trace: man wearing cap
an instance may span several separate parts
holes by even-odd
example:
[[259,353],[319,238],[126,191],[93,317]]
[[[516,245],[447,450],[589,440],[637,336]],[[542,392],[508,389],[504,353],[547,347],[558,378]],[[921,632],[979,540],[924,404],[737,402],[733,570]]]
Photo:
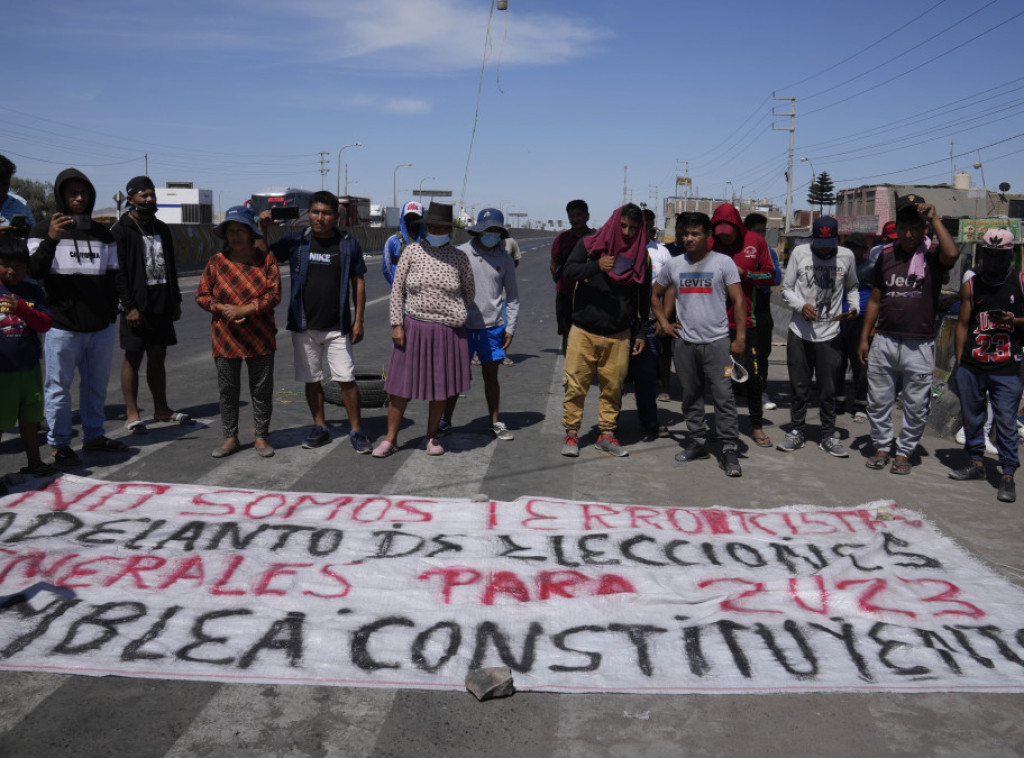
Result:
[[[732,204],[723,203],[715,210],[711,220],[713,240],[712,249],[732,258],[740,274],[746,307],[747,331],[751,338],[746,340],[745,367],[750,379],[745,383],[734,382],[734,390],[739,394],[745,394],[755,444],[761,447],[771,447],[771,440],[763,429],[763,413],[761,356],[756,337],[756,316],[758,309],[757,300],[764,296],[756,288],[771,284],[775,277],[775,269],[767,242],[762,235],[744,228],[738,211]],[[730,333],[735,336],[738,325],[731,305],[729,311]]]
[[868,257],[872,263],[876,261],[882,250],[885,246],[896,241],[897,237],[896,228],[896,223],[892,221],[884,223],[880,237],[881,243],[871,248]]
[[[714,404],[715,431],[724,448],[720,464],[727,476],[738,477],[742,472],[738,459],[738,425],[735,395],[731,386],[735,362],[742,359],[747,337],[744,300],[738,271],[730,256],[709,251],[711,222],[705,213],[681,213],[676,218],[676,245],[685,251],[680,255],[671,257],[661,268],[653,286],[651,307],[659,326],[659,332],[672,337],[675,366],[682,389],[682,410],[687,425],[688,441],[674,459],[682,463],[711,457],[707,447],[709,433],[705,411],[705,389],[710,390]],[[727,301],[739,316],[735,339],[730,337]],[[675,309],[664,302],[665,294],[675,289]],[[675,321],[669,320],[674,309]]]
[[[895,455],[890,471],[895,474],[910,474],[910,457],[918,445],[926,424],[931,400],[935,349],[935,317],[944,274],[957,262],[959,250],[932,205],[916,194],[897,198],[896,241],[884,246],[872,274],[872,292],[867,302],[858,355],[868,368],[868,414],[875,451],[866,464],[869,469],[879,470],[887,466],[895,442]],[[899,437],[895,439],[892,416],[899,381],[902,385],[903,422]],[[930,223],[938,244],[926,240],[926,227]],[[874,340],[869,341],[874,326]]]
[[[815,219],[812,228],[812,242],[795,247],[786,270],[781,289],[782,298],[793,311],[788,331],[787,363],[793,399],[790,412],[791,428],[776,449],[791,453],[805,445],[805,426],[812,375],[816,377],[820,398],[819,412],[821,428],[819,448],[833,456],[844,458],[850,456],[835,434],[835,382],[840,360],[840,322],[854,317],[860,312],[854,254],[849,249],[839,246],[838,221],[829,215]],[[843,313],[844,299],[849,309]]]
[[556,322],[558,333],[562,337],[561,348],[563,357],[566,353],[569,332],[572,325],[573,295],[575,291],[576,283],[563,276],[563,270],[569,255],[582,237],[592,234],[595,230],[589,227],[589,207],[583,199],[574,199],[567,204],[566,211],[570,228],[556,236],[551,248],[550,270],[556,285]]
[[29,274],[44,285],[54,324],[45,338],[44,351],[46,371],[44,385],[45,411],[54,463],[60,466],[81,465],[81,458],[70,446],[72,438],[72,387],[76,370],[80,379],[80,414],[82,422],[83,451],[116,452],[126,449],[124,443],[104,436],[106,392],[114,344],[114,323],[117,317],[118,299],[115,276],[118,265],[116,245],[109,229],[91,218],[96,196],[95,188],[85,175],[76,169],[70,167],[59,173],[53,185],[57,211],[46,221],[39,222],[31,229],[28,245],[30,252]]
[[[466,254],[473,273],[475,292],[474,301],[467,306],[466,326],[470,359],[475,355],[479,357],[490,421],[490,430],[497,439],[507,441],[514,439],[514,434],[499,418],[500,389],[498,377],[499,369],[515,332],[520,304],[514,262],[503,241],[509,233],[505,226],[502,212],[494,208],[485,208],[479,213],[475,224],[469,229],[472,239],[457,248]],[[458,395],[453,395],[447,402],[444,416],[439,427],[439,435],[449,432]],[[503,315],[503,304],[507,313],[507,322]]]
[[35,223],[30,209],[24,199],[10,192],[11,181],[16,170],[16,165],[5,156],[0,154],[0,228],[9,229],[18,236],[25,237]]
[[[323,370],[325,355],[330,378],[338,381],[350,426],[349,437],[353,449],[360,454],[369,454],[373,447],[361,428],[359,389],[355,380],[353,346],[362,340],[364,332],[365,285],[364,276],[367,270],[359,243],[348,231],[338,228],[340,212],[338,198],[332,193],[321,190],[310,197],[309,227],[300,232],[289,233],[269,246],[279,262],[289,262],[291,291],[286,327],[292,334],[295,379],[305,384],[305,394],[314,424],[302,445],[308,449],[320,447],[331,440],[325,421],[323,381],[329,374]],[[272,221],[269,209],[259,216],[260,230],[265,236]]]
[[126,190],[129,209],[111,229],[117,249],[118,267],[116,279],[121,312],[120,327],[120,345],[125,354],[121,370],[121,384],[126,406],[126,429],[137,434],[147,432],[138,407],[139,373],[144,356],[147,361],[147,380],[154,402],[155,421],[193,424],[191,416],[173,411],[167,403],[165,360],[167,347],[177,343],[174,323],[181,317],[181,296],[178,284],[173,240],[169,227],[156,217],[157,208],[155,186],[148,176],[136,176],[127,183]]
[[[845,247],[852,251],[855,259],[858,284],[859,303],[858,312],[847,319],[840,322],[840,338],[841,356],[836,381],[836,411],[841,414],[848,403],[846,376],[848,368],[852,375],[852,386],[848,391],[853,394],[852,405],[853,421],[857,423],[867,423],[866,407],[867,403],[867,377],[866,368],[857,357],[866,304],[871,292],[871,274],[874,268],[874,262],[868,257],[869,247],[866,236],[859,232],[852,232],[845,238]],[[850,309],[844,299],[844,313]]]
[[961,289],[961,307],[955,334],[955,353],[957,357],[955,380],[964,422],[965,448],[972,460],[969,464],[948,474],[954,480],[984,479],[986,399],[991,401],[999,460],[1002,471],[997,497],[1002,502],[1015,502],[1014,474],[1019,465],[1018,442],[1015,417],[1022,395],[1021,367],[1024,349],[1024,277],[1012,270],[1013,234],[1007,229],[991,229],[984,234],[980,247],[980,263],[976,275],[964,283]]
[[389,285],[393,284],[394,274],[402,251],[409,243],[421,241],[424,232],[423,219],[423,206],[417,201],[409,201],[403,206],[400,217],[399,231],[389,237],[385,243],[381,266],[382,272]]

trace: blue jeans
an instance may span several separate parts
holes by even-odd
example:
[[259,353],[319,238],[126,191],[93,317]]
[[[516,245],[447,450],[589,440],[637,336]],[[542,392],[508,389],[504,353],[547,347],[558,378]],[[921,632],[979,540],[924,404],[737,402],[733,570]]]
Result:
[[44,386],[45,415],[49,426],[48,443],[56,448],[70,446],[72,438],[72,405],[71,390],[76,368],[80,378],[80,410],[84,443],[104,435],[106,393],[114,345],[115,329],[112,324],[105,329],[95,332],[74,332],[53,328],[46,333],[44,344],[46,371]]
[[1003,474],[1013,475],[1019,465],[1018,440],[1016,416],[1022,393],[1022,381],[1019,374],[999,375],[977,372],[962,366],[956,369],[956,379],[961,405],[965,437],[965,448],[973,460],[981,462],[985,451],[986,398],[990,401],[993,409],[993,425],[996,431],[996,445]]

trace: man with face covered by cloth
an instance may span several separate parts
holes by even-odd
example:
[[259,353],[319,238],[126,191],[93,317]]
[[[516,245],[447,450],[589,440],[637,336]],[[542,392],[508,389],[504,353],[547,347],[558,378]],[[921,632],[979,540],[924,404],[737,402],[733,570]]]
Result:
[[991,229],[984,234],[980,247],[980,265],[975,276],[964,283],[961,289],[961,307],[955,335],[955,351],[957,358],[955,381],[961,405],[965,435],[965,449],[971,457],[970,463],[949,473],[950,478],[957,480],[983,479],[987,476],[984,468],[986,400],[992,403],[998,453],[1002,472],[997,497],[1002,502],[1015,502],[1014,474],[1019,465],[1018,444],[1015,417],[1022,395],[1021,367],[1024,336],[1024,275],[1012,271],[1013,235],[1008,229]]
[[181,296],[178,284],[173,239],[169,227],[156,217],[157,204],[155,186],[148,176],[136,176],[125,186],[129,209],[111,229],[117,248],[118,267],[116,281],[121,310],[120,327],[120,346],[125,352],[121,373],[121,382],[126,408],[126,429],[142,435],[147,431],[138,407],[139,374],[143,358],[147,360],[146,377],[154,402],[155,421],[189,424],[194,422],[188,414],[172,411],[167,402],[165,360],[167,347],[177,343],[174,323],[181,317]]
[[[890,473],[905,475],[911,471],[910,457],[919,443],[927,421],[932,393],[932,379],[935,362],[935,317],[943,276],[958,260],[959,250],[933,206],[917,195],[905,195],[896,200],[896,240],[884,246],[872,274],[872,292],[867,302],[858,355],[868,368],[868,414],[875,451],[865,465],[877,471],[888,465],[894,440],[896,449]],[[903,422],[899,437],[895,439],[892,416],[898,381],[902,381]],[[925,238],[928,223],[938,244]],[[872,326],[876,328],[874,341],[869,343]]]
[[[839,246],[838,222],[834,217],[824,216],[814,220],[811,243],[795,247],[786,270],[780,293],[793,312],[788,332],[787,363],[793,399],[790,412],[792,425],[785,438],[776,447],[782,452],[792,452],[805,445],[805,425],[812,374],[816,376],[820,398],[819,412],[821,427],[819,448],[835,457],[847,458],[849,454],[835,435],[835,381],[841,355],[839,322],[857,317],[859,303],[858,284],[853,253],[847,248]],[[850,308],[847,313],[842,313],[844,299]]]

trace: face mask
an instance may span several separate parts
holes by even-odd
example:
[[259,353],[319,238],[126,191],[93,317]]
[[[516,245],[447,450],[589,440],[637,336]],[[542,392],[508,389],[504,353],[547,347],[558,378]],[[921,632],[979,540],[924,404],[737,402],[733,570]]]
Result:
[[157,204],[154,200],[149,202],[141,202],[133,204],[133,208],[140,214],[148,215],[155,214],[157,210]]
[[501,241],[501,233],[482,233],[479,238],[482,245],[486,248],[493,248]]
[[435,235],[428,233],[424,236],[431,246],[438,247],[442,246],[448,243],[450,239],[450,235]]
[[1003,283],[1008,275],[1012,260],[1012,252],[1000,253],[987,252],[983,256],[979,270],[978,275],[982,280],[989,284],[997,285]]

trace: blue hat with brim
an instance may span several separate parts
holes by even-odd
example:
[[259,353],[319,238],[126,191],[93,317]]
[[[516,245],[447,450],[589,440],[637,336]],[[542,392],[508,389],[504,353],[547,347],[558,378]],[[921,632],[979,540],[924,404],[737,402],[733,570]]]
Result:
[[257,238],[262,237],[252,212],[249,208],[243,205],[237,205],[229,208],[225,214],[224,220],[214,228],[214,234],[222,239],[226,239],[226,225],[231,222],[241,223],[251,229]]
[[501,229],[502,237],[506,237],[510,234],[505,226],[503,213],[499,209],[493,208],[485,208],[479,212],[476,222],[468,231],[477,234],[481,233],[487,229],[496,227]]

